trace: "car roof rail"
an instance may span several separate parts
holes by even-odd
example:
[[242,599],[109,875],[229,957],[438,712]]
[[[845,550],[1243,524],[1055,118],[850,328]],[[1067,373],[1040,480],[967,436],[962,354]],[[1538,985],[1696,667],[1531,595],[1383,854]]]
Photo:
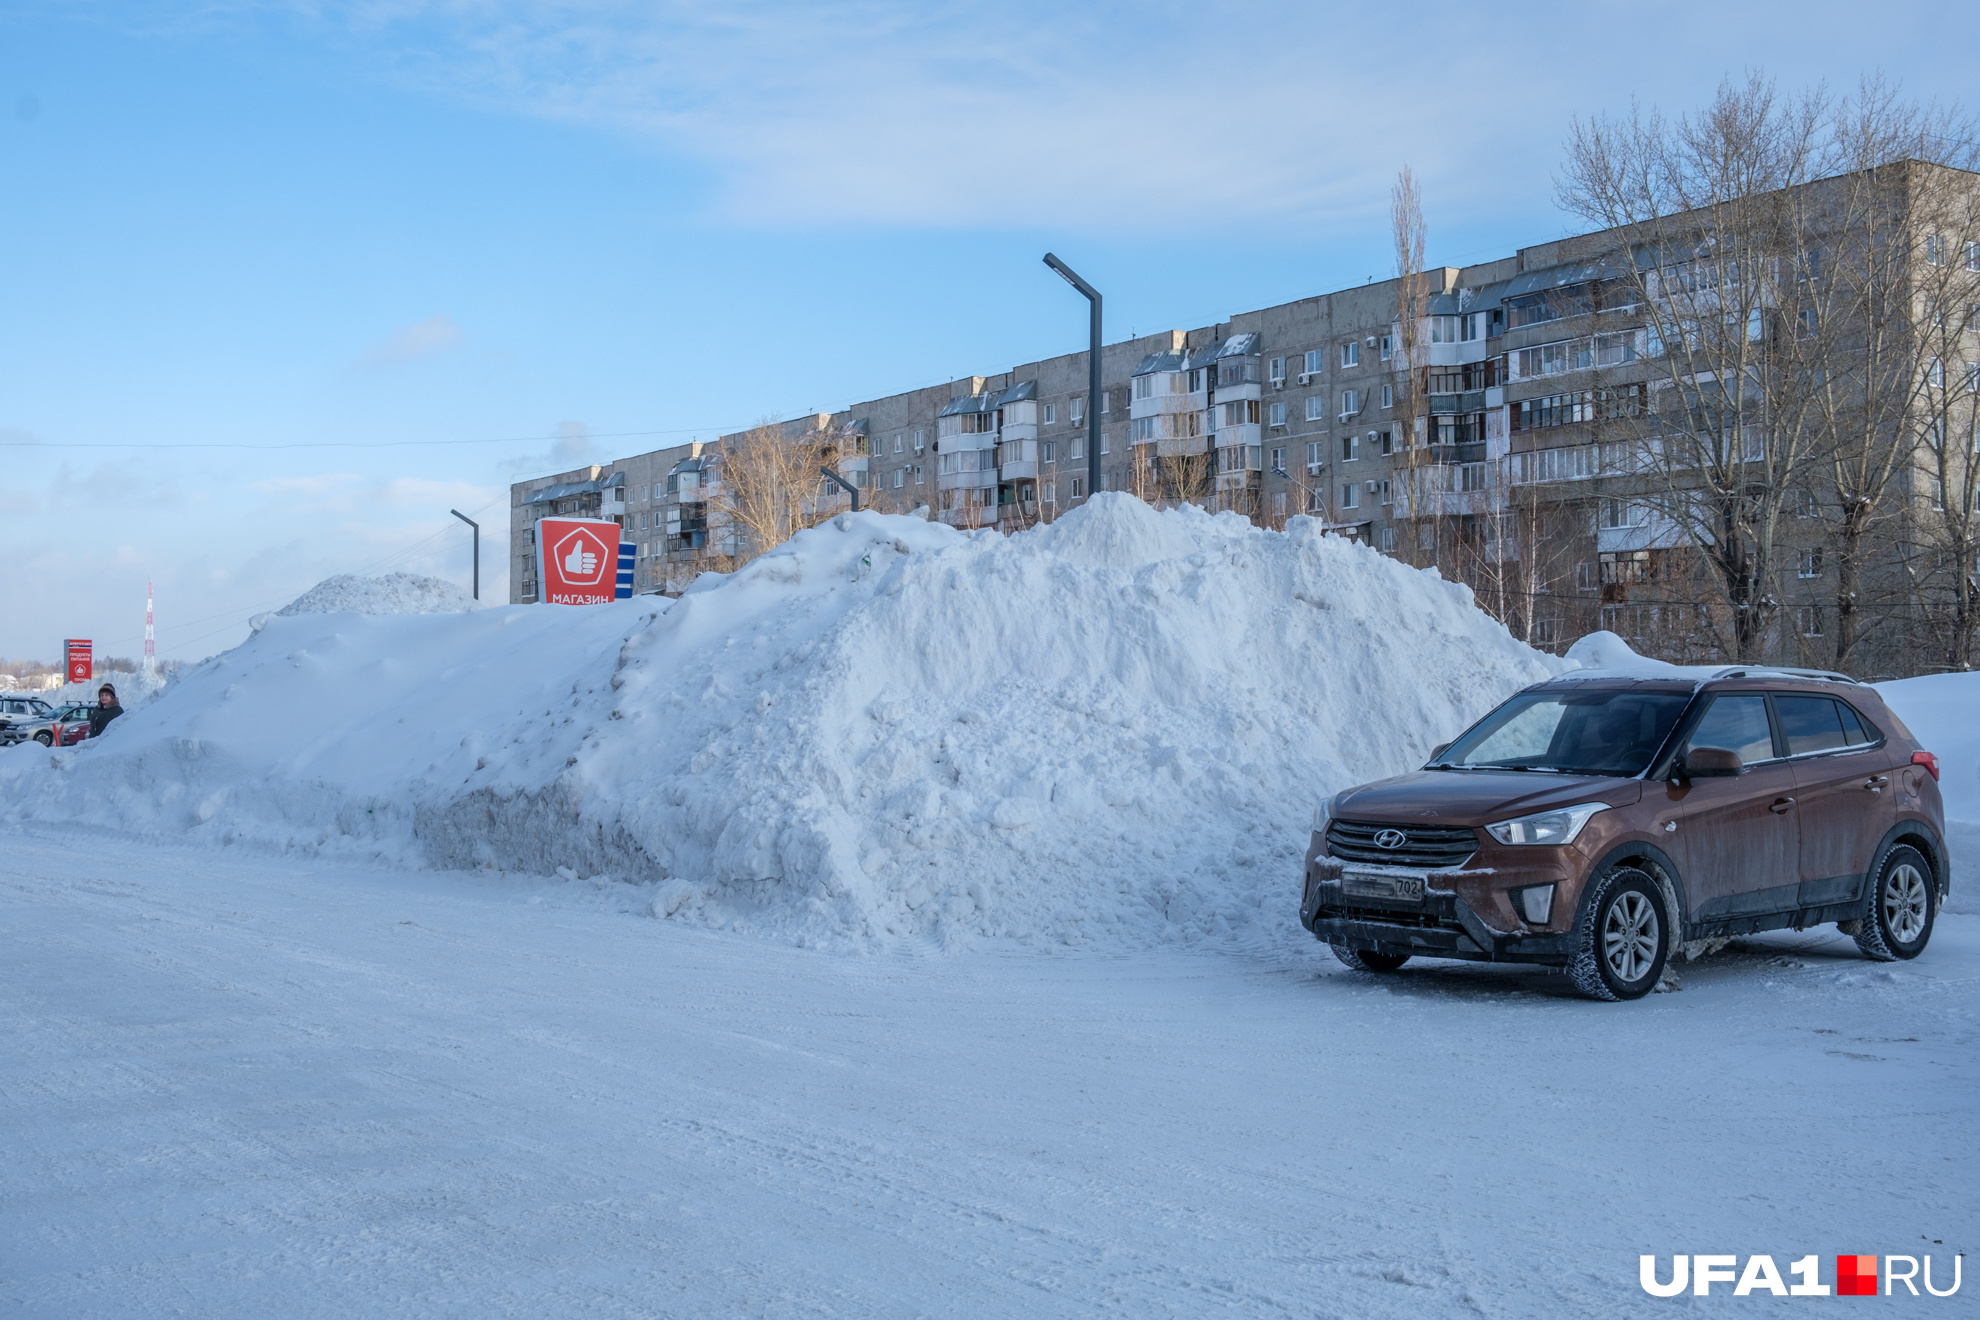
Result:
[[1712,675],[1714,679],[1755,678],[1777,676],[1859,684],[1859,680],[1840,672],[1806,668],[1768,665],[1727,666]]

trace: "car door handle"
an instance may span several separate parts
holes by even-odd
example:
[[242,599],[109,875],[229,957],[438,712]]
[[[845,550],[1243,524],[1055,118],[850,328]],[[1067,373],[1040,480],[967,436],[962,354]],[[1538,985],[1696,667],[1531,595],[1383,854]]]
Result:
[[1882,787],[1888,783],[1888,776],[1876,776],[1866,780],[1863,787],[1873,792],[1881,792]]
[[1775,800],[1770,806],[1770,810],[1776,814],[1784,814],[1795,807],[1795,799],[1791,797],[1782,797]]

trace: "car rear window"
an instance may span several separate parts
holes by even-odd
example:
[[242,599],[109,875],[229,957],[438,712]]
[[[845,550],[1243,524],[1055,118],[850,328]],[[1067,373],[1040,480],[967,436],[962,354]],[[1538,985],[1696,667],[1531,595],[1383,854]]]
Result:
[[1735,752],[1744,764],[1774,759],[1775,754],[1764,695],[1752,694],[1718,694],[1689,740],[1686,749],[1698,747],[1722,748]]
[[1865,745],[1876,741],[1876,734],[1865,726],[1855,711],[1846,704],[1824,697],[1800,695],[1776,695],[1774,700],[1790,755],[1801,755]]

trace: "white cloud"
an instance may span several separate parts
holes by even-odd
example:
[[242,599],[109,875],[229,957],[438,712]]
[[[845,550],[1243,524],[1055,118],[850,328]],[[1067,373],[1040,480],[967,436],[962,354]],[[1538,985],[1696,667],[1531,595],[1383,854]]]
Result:
[[462,337],[462,330],[452,319],[444,315],[436,315],[422,321],[396,329],[386,340],[370,349],[363,358],[363,365],[374,368],[403,364],[444,353],[458,344]]

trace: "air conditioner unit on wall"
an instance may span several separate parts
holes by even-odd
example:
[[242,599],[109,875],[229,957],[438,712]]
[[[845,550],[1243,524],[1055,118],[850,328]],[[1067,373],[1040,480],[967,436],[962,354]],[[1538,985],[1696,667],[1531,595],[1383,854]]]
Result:
[[1303,386],[1309,383],[1312,373],[1300,373],[1298,376],[1298,383]]
[[1365,484],[1368,493],[1376,493],[1378,489],[1378,481],[1374,479],[1368,479]]

